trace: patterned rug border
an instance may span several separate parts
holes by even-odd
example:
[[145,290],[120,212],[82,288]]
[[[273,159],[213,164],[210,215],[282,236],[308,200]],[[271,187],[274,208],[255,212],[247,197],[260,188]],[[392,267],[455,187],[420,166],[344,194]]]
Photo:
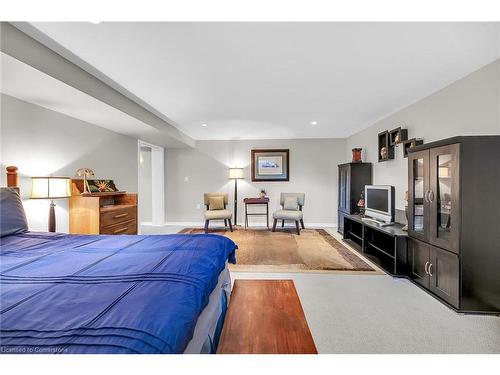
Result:
[[[339,241],[336,239],[325,230],[323,229],[314,229],[323,236],[328,243],[333,247],[338,250],[342,257],[348,262],[356,266],[356,271],[374,271],[376,270],[372,267],[362,259],[356,255],[349,249]],[[340,248],[336,246],[340,244]]]
[[[308,230],[312,230],[318,232],[327,242],[331,246],[337,250],[344,260],[345,260],[356,269],[343,268],[333,269],[299,269],[295,268],[285,269],[286,265],[283,265],[283,268],[278,268],[272,269],[272,265],[257,265],[243,264],[229,265],[230,269],[233,269],[234,272],[242,272],[287,273],[364,273],[379,274],[378,270],[370,265],[330,234],[324,229],[317,229],[313,228]],[[200,234],[204,233],[204,229],[200,228],[183,228],[177,233],[181,234]],[[210,233],[221,234],[229,231],[225,228],[216,228],[218,229],[211,230]],[[286,229],[283,231],[293,234],[293,229],[288,230]],[[266,271],[265,267],[269,267],[270,269]],[[243,229],[235,229],[238,230],[245,230]],[[265,269],[259,269],[258,267],[263,268]]]

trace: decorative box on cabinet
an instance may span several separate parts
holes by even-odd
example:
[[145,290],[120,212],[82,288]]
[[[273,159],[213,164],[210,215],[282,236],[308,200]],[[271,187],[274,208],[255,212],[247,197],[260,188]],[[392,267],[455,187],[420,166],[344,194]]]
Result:
[[408,167],[408,210],[410,277],[417,283],[458,310],[465,312],[473,312],[500,313],[500,199],[498,199],[498,186],[500,186],[500,168],[497,163],[500,158],[500,136],[471,136],[469,137],[456,137],[415,147],[409,150]]
[[78,187],[81,180],[73,180],[73,190],[72,195],[69,200],[69,229],[71,234],[108,234],[112,235],[125,234],[137,234],[137,193],[118,192],[96,193],[80,195],[81,190]]
[[363,193],[365,185],[370,185],[372,182],[372,163],[357,163],[347,163],[338,165],[338,218],[338,232],[343,234],[343,229],[344,217],[347,215],[354,214],[358,212],[357,204],[359,200],[361,193]]

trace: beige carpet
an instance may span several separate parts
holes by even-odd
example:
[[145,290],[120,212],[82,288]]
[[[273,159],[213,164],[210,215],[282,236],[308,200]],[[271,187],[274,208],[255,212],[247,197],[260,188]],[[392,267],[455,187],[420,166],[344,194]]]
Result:
[[[366,271],[377,272],[373,268],[323,229],[308,229],[302,230],[300,236],[289,230],[278,230],[274,232],[263,229],[246,229],[236,228],[232,233],[225,229],[218,229],[210,230],[210,233],[220,234],[230,238],[239,246],[236,253],[237,265],[230,265],[230,270],[237,271],[269,272],[284,271]],[[184,228],[180,233],[203,233],[203,229]]]

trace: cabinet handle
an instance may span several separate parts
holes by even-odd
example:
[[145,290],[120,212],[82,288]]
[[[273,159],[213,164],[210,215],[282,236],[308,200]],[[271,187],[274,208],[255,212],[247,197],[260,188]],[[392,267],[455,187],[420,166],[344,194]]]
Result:
[[119,214],[114,216],[113,218],[116,219],[128,216],[128,213],[122,213],[124,214]]
[[429,265],[429,261],[428,260],[425,264],[424,269],[425,269],[425,273],[428,274],[429,274],[427,267]]
[[123,232],[128,230],[128,227],[123,227],[125,228],[121,228],[114,231],[115,234]]
[[435,196],[433,191],[429,191],[429,198],[428,198],[430,203],[432,203],[434,200]]
[[433,275],[431,271],[433,265],[434,264],[430,263],[428,271],[429,274],[432,278]]
[[429,203],[429,197],[428,199],[429,191],[429,190],[425,192],[424,197],[424,201],[428,203]]

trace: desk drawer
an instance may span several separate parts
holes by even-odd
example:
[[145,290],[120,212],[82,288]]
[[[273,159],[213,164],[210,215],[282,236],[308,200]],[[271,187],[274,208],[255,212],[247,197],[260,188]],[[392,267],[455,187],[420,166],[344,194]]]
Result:
[[136,220],[137,216],[136,211],[136,207],[131,206],[131,207],[118,208],[113,210],[101,212],[101,217],[100,224],[101,228],[103,228],[130,221],[131,220]]
[[137,234],[137,221],[134,219],[128,221],[120,223],[115,225],[104,227],[101,230],[101,234],[109,234],[113,235],[126,234]]

